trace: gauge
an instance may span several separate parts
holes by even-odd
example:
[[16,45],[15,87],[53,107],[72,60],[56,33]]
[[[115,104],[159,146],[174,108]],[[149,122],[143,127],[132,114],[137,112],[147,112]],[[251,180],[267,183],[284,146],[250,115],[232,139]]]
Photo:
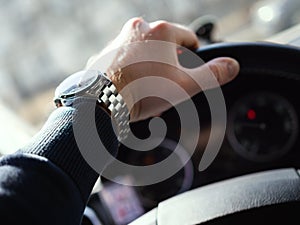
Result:
[[[150,209],[157,206],[158,203],[164,200],[177,194],[181,193],[190,189],[193,183],[194,171],[193,163],[190,158],[191,157],[185,148],[174,140],[168,138],[164,138],[166,139],[162,142],[155,148],[149,151],[137,151],[129,149],[122,145],[120,146],[121,148],[118,154],[118,159],[130,165],[141,166],[146,166],[153,165],[162,161],[168,158],[172,154],[176,154],[173,162],[180,166],[181,169],[175,173],[171,177],[167,178],[163,181],[154,184],[143,186],[137,186],[136,189],[140,194],[140,198],[143,205],[146,209]],[[138,177],[135,177],[134,174],[129,174],[126,173],[122,174],[118,174],[119,177],[132,177],[130,178],[138,182]],[[103,177],[102,181],[107,182]],[[156,139],[152,141],[156,143]]]
[[[152,164],[161,161],[170,155],[170,154],[175,153],[178,159],[177,163],[183,167],[180,170],[172,176],[164,181],[151,185],[138,187],[143,197],[143,202],[151,202],[157,205],[160,202],[175,195],[183,192],[189,190],[192,185],[193,181],[193,173],[194,169],[193,166],[192,161],[189,160],[190,156],[184,148],[178,143],[172,140],[167,138],[151,153],[141,159],[145,162],[142,164]],[[178,146],[178,151],[173,151]]]
[[290,150],[297,139],[298,131],[298,120],[296,112],[292,104],[285,98],[277,94],[269,92],[255,92],[239,99],[233,106],[229,112],[227,135],[229,143],[230,143],[236,152],[247,159],[260,162],[272,161],[286,154]]

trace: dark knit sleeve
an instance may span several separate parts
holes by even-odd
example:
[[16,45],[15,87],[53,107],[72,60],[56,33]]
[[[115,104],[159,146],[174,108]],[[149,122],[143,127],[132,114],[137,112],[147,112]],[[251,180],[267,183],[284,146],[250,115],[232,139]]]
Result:
[[33,137],[29,144],[14,154],[2,157],[0,161],[0,214],[11,222],[5,224],[80,224],[80,220],[92,189],[99,175],[86,161],[78,147],[78,143],[74,134],[74,123],[77,129],[83,129],[84,138],[95,151],[99,148],[105,148],[111,155],[115,156],[117,152],[118,142],[112,127],[110,116],[96,105],[92,111],[92,117],[87,121],[93,121],[103,146],[94,145],[92,136],[96,136],[88,133],[89,129],[85,130],[89,124],[85,124],[85,120],[80,119],[91,115],[84,115],[85,110],[79,110],[89,108],[88,104],[80,103],[78,107],[63,107],[58,109],[53,112],[40,132]]

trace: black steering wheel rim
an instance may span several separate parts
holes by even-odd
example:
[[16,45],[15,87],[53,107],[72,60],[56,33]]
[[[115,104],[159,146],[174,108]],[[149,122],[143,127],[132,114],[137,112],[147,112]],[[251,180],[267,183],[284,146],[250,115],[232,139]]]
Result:
[[219,57],[225,56],[234,58],[239,61],[241,69],[240,73],[251,70],[261,70],[263,73],[267,70],[285,72],[291,74],[299,74],[299,69],[298,64],[300,59],[299,52],[300,48],[295,46],[289,45],[285,45],[268,42],[243,42],[239,43],[221,43],[209,45],[198,49],[196,52],[197,55],[206,62],[214,58]]

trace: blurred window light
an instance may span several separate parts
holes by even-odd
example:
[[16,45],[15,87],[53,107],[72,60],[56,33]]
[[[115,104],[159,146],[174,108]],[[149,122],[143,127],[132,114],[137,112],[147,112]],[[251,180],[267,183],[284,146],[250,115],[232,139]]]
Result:
[[265,6],[261,7],[258,11],[258,15],[261,20],[265,22],[270,22],[274,19],[275,15],[274,9],[272,7],[268,6]]
[[17,113],[34,126],[40,126],[50,112],[44,109],[44,103],[52,100],[52,91],[67,75],[82,69],[86,64],[87,59],[102,49],[116,36],[126,20],[139,15],[149,22],[161,19],[187,25],[200,16],[207,15],[214,15],[221,23],[218,31],[218,39],[230,34],[229,39],[237,33],[239,38],[239,28],[243,29],[248,21],[248,8],[255,2],[261,0],[187,0],[183,1],[177,0],[164,0],[160,1],[146,0],[142,1],[134,0],[123,1],[123,0],[106,1],[92,0],[88,1],[34,0],[16,0],[12,1],[0,0],[0,99]]

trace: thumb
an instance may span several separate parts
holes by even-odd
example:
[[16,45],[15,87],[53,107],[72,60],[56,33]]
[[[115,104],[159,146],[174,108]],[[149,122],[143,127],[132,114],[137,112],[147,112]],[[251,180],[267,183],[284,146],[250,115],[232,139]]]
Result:
[[199,67],[193,68],[192,69],[188,68],[180,68],[189,76],[183,76],[186,77],[182,80],[182,84],[186,91],[192,96],[202,91],[218,87],[222,85],[227,83],[232,80],[238,75],[240,68],[239,63],[235,59],[226,57],[222,57],[214,59]]

